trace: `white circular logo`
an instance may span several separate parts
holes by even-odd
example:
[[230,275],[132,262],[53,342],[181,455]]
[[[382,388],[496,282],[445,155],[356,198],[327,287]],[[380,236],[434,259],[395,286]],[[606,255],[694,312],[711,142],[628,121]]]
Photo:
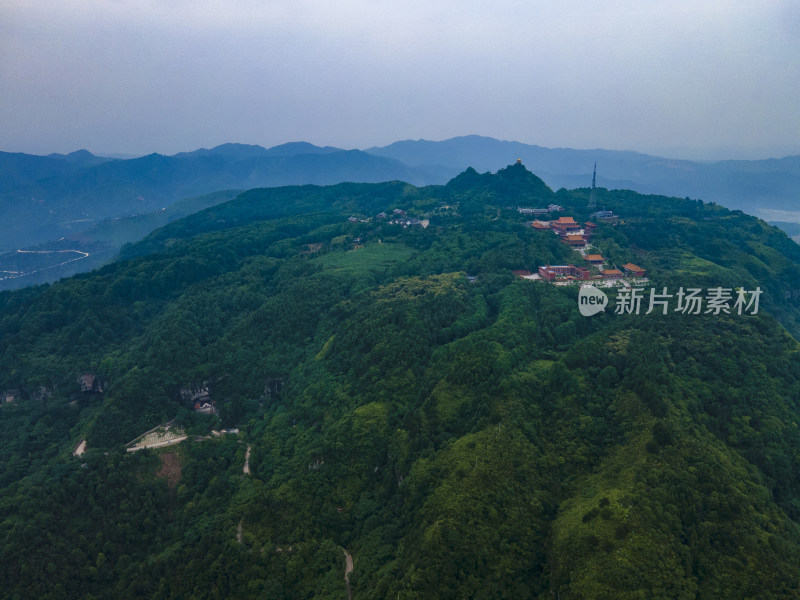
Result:
[[580,313],[584,316],[591,316],[599,312],[604,311],[608,303],[608,297],[604,292],[592,286],[581,287],[579,294],[578,301]]

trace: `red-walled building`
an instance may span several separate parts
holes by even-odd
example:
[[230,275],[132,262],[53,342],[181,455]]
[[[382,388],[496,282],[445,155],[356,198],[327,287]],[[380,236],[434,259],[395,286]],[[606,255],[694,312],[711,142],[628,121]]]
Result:
[[545,280],[550,281],[557,279],[567,278],[580,279],[590,279],[590,273],[587,268],[577,267],[574,265],[546,265],[539,267],[538,272],[540,277]]

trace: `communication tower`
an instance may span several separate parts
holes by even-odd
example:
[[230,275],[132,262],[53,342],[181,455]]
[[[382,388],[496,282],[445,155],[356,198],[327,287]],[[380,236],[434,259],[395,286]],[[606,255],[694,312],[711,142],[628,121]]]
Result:
[[587,208],[596,208],[596,163],[595,161],[592,183],[591,192]]

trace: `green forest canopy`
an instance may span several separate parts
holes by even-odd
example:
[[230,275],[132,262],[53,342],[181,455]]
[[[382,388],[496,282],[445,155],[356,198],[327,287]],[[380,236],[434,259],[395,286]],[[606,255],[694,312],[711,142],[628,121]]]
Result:
[[[653,288],[727,286],[763,290],[759,315],[579,315],[576,289],[517,279],[510,271],[581,260],[551,232],[529,228],[516,207],[558,203],[580,223],[589,218],[588,190],[551,190],[520,164],[493,175],[467,171],[447,185],[417,188],[400,182],[255,190],[166,226],[125,250],[123,259],[95,272],[41,287],[0,294],[0,390],[16,390],[17,400],[0,408],[0,583],[8,597],[343,598],[344,548],[353,555],[352,597],[509,598],[782,598],[799,596],[800,420],[800,248],[779,231],[752,217],[698,201],[598,189],[598,202],[621,217],[619,224],[599,224],[592,243],[613,264],[635,263],[647,269]],[[191,437],[181,445],[129,454],[123,446],[143,432],[173,418]],[[208,386],[219,415],[196,414],[181,390]],[[426,229],[390,223],[394,208],[430,222]],[[93,373],[103,389],[81,392],[78,377]],[[212,428],[238,426],[239,435],[211,436]],[[71,452],[85,438],[88,450],[78,459]],[[248,447],[250,475],[242,473]]]

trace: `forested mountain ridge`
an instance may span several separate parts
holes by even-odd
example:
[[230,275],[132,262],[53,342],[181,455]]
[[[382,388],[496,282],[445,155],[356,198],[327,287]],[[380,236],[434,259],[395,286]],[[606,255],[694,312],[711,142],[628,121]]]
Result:
[[[230,143],[167,156],[156,154],[121,160],[95,156],[85,150],[45,156],[0,152],[0,215],[5,227],[0,243],[0,289],[12,289],[52,281],[100,266],[116,255],[115,236],[127,232],[132,242],[141,231],[149,232],[166,221],[157,217],[179,200],[234,189],[310,184],[329,185],[344,182],[374,182],[401,180],[417,185],[441,185],[467,168],[495,172],[513,156],[530,165],[552,189],[580,187],[591,181],[593,164],[598,164],[597,181],[602,187],[633,190],[643,193],[688,196],[742,210],[774,222],[800,221],[796,206],[796,191],[800,186],[800,157],[746,161],[702,162],[672,159],[627,151],[551,148],[472,135],[442,141],[408,140],[362,151],[294,142],[272,147]],[[64,250],[77,260],[62,262]]]
[[[344,598],[344,548],[353,555],[352,597],[781,598],[800,596],[800,455],[800,316],[800,248],[779,231],[752,217],[696,201],[598,189],[598,202],[621,217],[619,224],[599,223],[592,240],[599,252],[615,265],[633,262],[647,269],[653,288],[737,286],[763,290],[759,314],[578,314],[577,289],[518,279],[510,271],[581,260],[560,238],[528,226],[516,207],[555,203],[581,223],[589,218],[588,189],[554,192],[519,164],[492,175],[467,171],[445,186],[415,187],[401,182],[253,190],[168,225],[126,249],[124,260],[53,285],[0,294],[0,390],[16,390],[15,402],[0,406],[0,584],[9,597]],[[191,438],[173,447],[127,454],[124,445],[151,427],[173,419]],[[197,414],[180,390],[208,387],[220,416]],[[208,436],[219,426],[239,426],[239,436]],[[81,374],[91,374],[102,384],[81,392]],[[85,438],[88,450],[78,459],[71,452]]]
[[381,148],[369,148],[367,152],[401,161],[411,166],[432,165],[461,169],[471,166],[480,171],[494,171],[502,167],[510,156],[521,158],[527,165],[532,165],[537,174],[553,188],[586,186],[594,162],[598,165],[598,183],[606,188],[629,189],[648,194],[689,196],[719,203],[731,209],[740,209],[759,216],[758,209],[779,209],[797,211],[797,190],[800,185],[800,156],[760,160],[693,161],[646,154],[639,152],[596,149],[551,148],[511,141],[503,141],[488,137],[469,135],[441,141],[413,140],[400,141]]
[[[0,214],[6,227],[0,251],[13,250],[20,246],[53,240],[80,230],[79,225],[89,226],[105,218],[136,214],[161,209],[183,198],[224,190],[306,183],[329,184],[345,181],[378,181],[403,179],[416,183],[426,183],[436,170],[408,166],[393,159],[368,154],[360,151],[316,147],[309,144],[289,144],[267,150],[258,146],[227,144],[216,148],[169,156],[155,154],[124,160],[95,158],[93,160],[54,156],[47,157],[0,152]],[[438,175],[438,180],[444,180],[452,169]]]

